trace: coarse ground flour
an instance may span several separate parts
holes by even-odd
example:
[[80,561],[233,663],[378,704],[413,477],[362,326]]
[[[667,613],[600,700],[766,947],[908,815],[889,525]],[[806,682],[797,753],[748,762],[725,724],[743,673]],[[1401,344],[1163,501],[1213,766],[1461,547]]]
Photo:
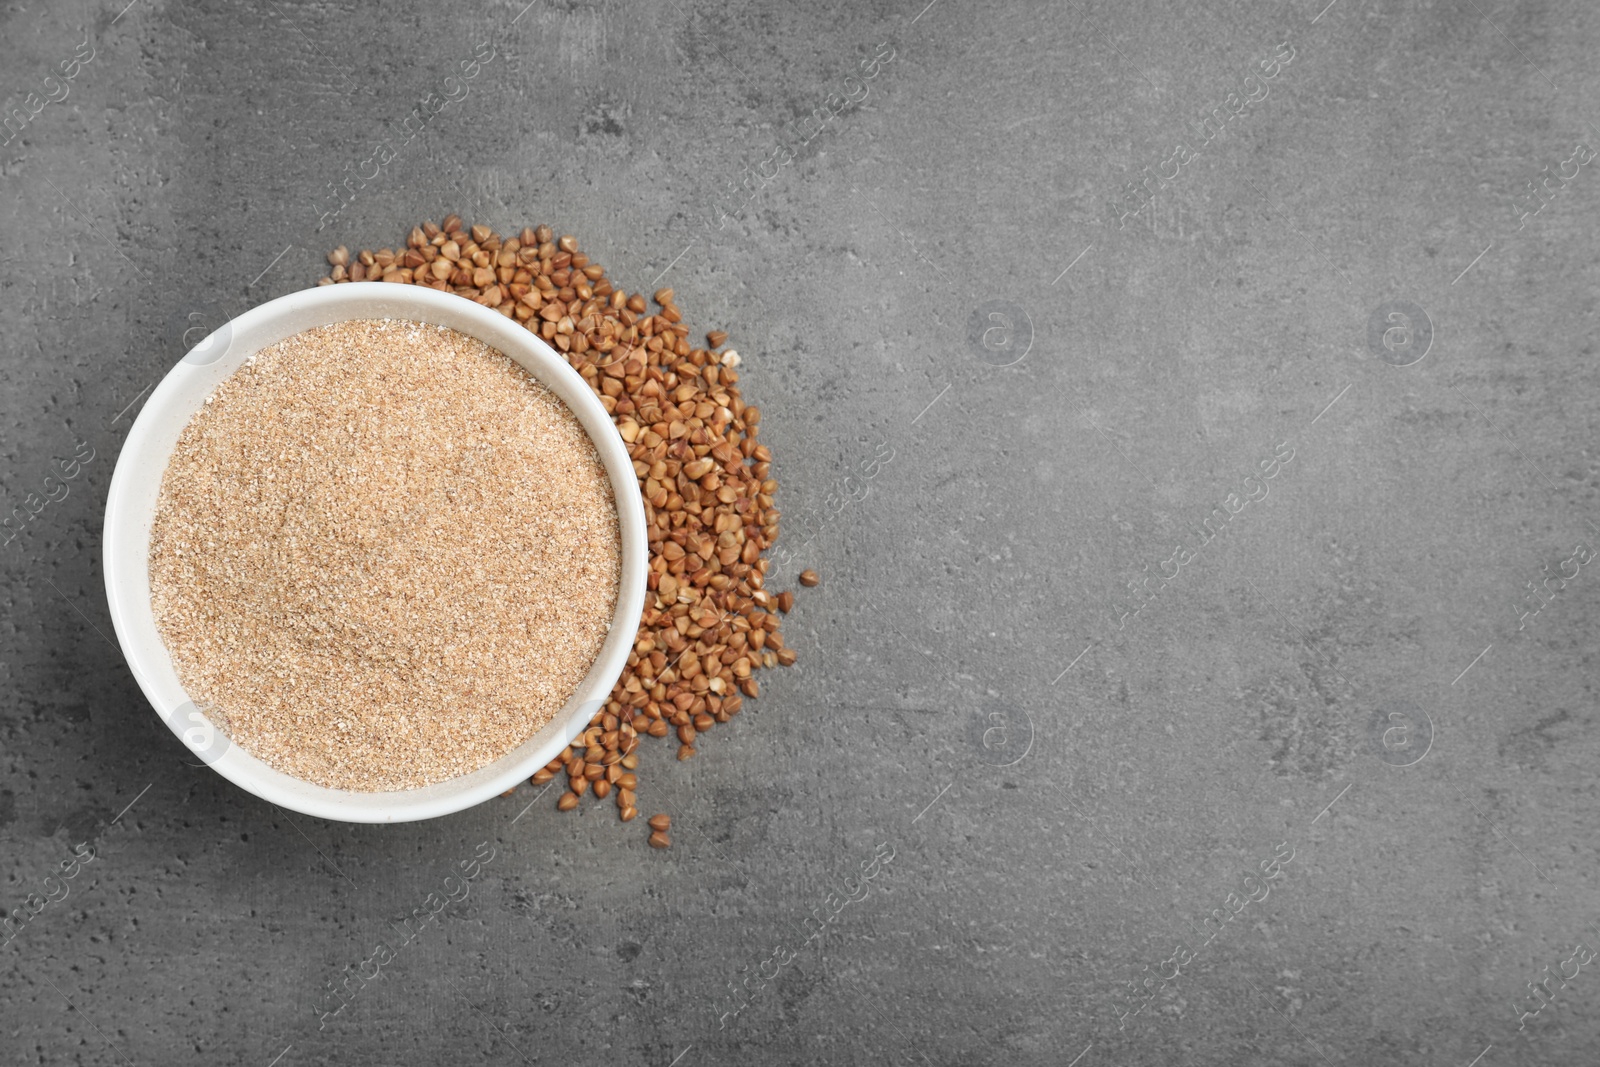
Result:
[[451,329],[409,321],[364,319],[311,329],[262,350],[220,386],[182,432],[162,482],[149,548],[152,603],[159,631],[188,695],[240,746],[280,771],[321,785],[363,791],[405,789],[440,782],[481,768],[524,742],[560,709],[592,666],[608,633],[620,581],[620,532],[611,486],[592,440],[563,402],[502,353]]

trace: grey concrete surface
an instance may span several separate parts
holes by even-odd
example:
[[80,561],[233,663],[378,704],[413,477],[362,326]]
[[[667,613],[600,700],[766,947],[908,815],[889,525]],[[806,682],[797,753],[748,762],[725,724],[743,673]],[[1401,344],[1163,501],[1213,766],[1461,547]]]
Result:
[[[0,1062],[24,1064],[881,1064],[1531,1064],[1589,1062],[1600,1050],[1600,889],[1596,883],[1596,687],[1600,458],[1596,444],[1596,174],[1599,7],[1576,0],[1221,0],[1215,3],[1016,2],[351,4],[91,2],[3,6],[4,109],[22,112],[0,148],[1,477],[8,511],[62,491],[5,546],[0,740],[0,910],[23,909],[83,841],[98,851],[0,952]],[[658,854],[603,804],[561,817],[533,788],[445,820],[388,828],[326,824],[261,803],[193,762],[144,702],[113,642],[101,582],[98,529],[110,473],[140,401],[205,325],[314,282],[332,245],[379,247],[452,210],[502,228],[550,221],[636,290],[671,283],[692,323],[730,330],[782,484],[784,588],[803,565],[823,573],[786,626],[802,658],[687,765],[647,748],[642,805],[674,813],[676,848]],[[494,854],[470,889],[387,961],[366,962],[484,841]],[[330,984],[377,970],[338,1015],[322,1018]],[[464,86],[419,134],[403,125],[415,105]],[[444,82],[481,45],[493,50],[469,82]],[[367,176],[335,217],[328,183]]]

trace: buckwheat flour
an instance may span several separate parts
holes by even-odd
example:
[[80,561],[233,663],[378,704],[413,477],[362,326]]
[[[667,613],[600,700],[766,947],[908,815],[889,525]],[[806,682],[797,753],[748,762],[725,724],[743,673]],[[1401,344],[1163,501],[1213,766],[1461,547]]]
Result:
[[244,749],[281,771],[322,785],[364,791],[415,788],[473,771],[510,752],[551,719],[589,671],[607,635],[620,580],[620,537],[614,499],[600,457],[576,417],[558,398],[503,354],[456,331],[414,322],[369,319],[310,329],[263,350],[220,386],[184,430],[163,478],[150,544],[152,602],[159,630],[187,692]]

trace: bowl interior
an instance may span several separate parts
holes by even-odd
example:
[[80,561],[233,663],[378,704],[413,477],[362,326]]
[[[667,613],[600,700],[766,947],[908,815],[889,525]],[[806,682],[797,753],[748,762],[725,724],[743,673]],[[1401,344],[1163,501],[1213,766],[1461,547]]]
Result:
[[[108,499],[103,544],[108,601],[119,642],[140,687],[165,722],[199,760],[254,794],[293,810],[329,819],[357,822],[390,822],[429,818],[464,809],[505,791],[559,754],[604,703],[627,661],[645,601],[648,549],[643,504],[630,457],[607,412],[582,378],[550,347],[518,323],[463,298],[422,287],[373,282],[331,285],[281,297],[242,314],[200,342],[158,385],[137,417],[117,462]],[[404,791],[356,792],[323,787],[279,772],[229,741],[185,693],[157,631],[151,605],[148,558],[151,530],[162,477],[180,434],[210,393],[255,352],[303,330],[348,319],[408,319],[449,327],[486,342],[523,366],[571,409],[594,441],[614,491],[622,543],[618,603],[610,632],[587,676],[557,715],[524,744],[481,770],[441,783]]]

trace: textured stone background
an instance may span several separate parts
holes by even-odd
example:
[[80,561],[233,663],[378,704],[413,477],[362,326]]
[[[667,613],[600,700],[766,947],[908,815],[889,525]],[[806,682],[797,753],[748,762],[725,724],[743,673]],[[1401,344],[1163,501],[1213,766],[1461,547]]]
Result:
[[[1561,164],[1600,136],[1593,122],[1600,9],[1577,0],[1302,0],[830,3],[250,4],[96,1],[3,7],[5,109],[67,89],[0,148],[4,507],[18,508],[82,439],[95,459],[5,550],[0,731],[0,911],[21,907],[79,841],[102,853],[0,952],[0,1062],[32,1064],[847,1063],[1503,1065],[1584,1061],[1600,1050],[1600,973],[1579,963],[1600,938],[1594,819],[1599,576],[1585,568],[1519,629],[1526,588],[1600,540],[1594,370],[1596,165]],[[687,765],[647,747],[641,806],[674,813],[676,848],[657,854],[604,803],[561,817],[533,789],[433,823],[383,828],[322,823],[263,804],[194,762],[146,705],[112,642],[99,565],[99,523],[112,466],[141,398],[195,338],[239,309],[313,283],[333,244],[379,247],[452,210],[502,228],[551,221],[635,290],[671,283],[692,323],[731,331],[774,453],[791,563],[823,572],[786,625],[803,658]],[[321,1029],[318,999],[486,840],[496,850],[482,877]],[[1268,89],[1131,218],[1111,204],[1284,41],[1294,52]],[[768,157],[883,42],[894,58],[738,215],[715,224],[719,189]],[[478,44],[495,50],[476,78],[320,231],[329,195]],[[1294,459],[1135,616],[1116,606],[1281,444]],[[1390,300],[1420,307],[1433,332],[1424,359],[1414,310],[1410,349],[1369,345],[1368,319]],[[1205,946],[1204,921],[1281,847],[1283,876]],[[881,843],[894,856],[809,944],[807,927]],[[1549,166],[1551,202],[1524,223],[1515,204]],[[95,55],[66,87],[44,82],[88,38]]]

